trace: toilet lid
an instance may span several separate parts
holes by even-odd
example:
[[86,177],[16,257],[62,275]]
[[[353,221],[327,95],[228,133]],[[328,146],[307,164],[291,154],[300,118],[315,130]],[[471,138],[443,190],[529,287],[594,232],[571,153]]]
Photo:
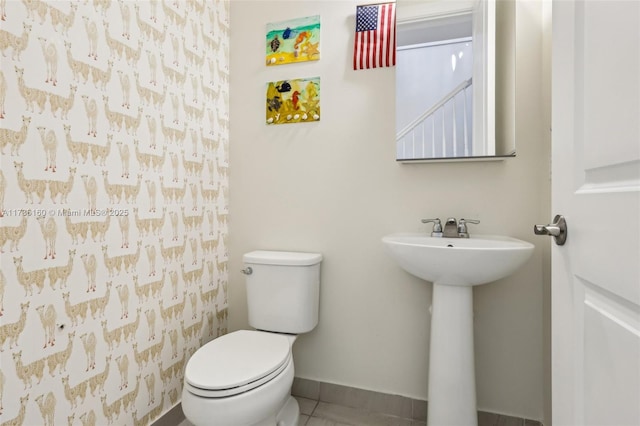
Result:
[[[270,375],[274,377],[285,367],[290,357],[290,346],[289,339],[282,335],[256,331],[241,330],[217,338],[198,349],[188,361],[185,371],[185,380],[195,392],[213,395],[220,391],[226,396],[246,391],[265,382],[263,378]],[[252,384],[256,386],[246,386]]]

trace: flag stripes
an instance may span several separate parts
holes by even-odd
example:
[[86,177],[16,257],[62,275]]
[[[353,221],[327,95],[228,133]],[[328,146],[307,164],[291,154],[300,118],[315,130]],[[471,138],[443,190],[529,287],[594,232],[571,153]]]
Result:
[[396,60],[395,43],[396,30],[395,21],[395,3],[385,3],[387,4],[368,5],[358,6],[356,16],[356,29],[354,47],[354,55],[353,64],[354,70],[395,66]]

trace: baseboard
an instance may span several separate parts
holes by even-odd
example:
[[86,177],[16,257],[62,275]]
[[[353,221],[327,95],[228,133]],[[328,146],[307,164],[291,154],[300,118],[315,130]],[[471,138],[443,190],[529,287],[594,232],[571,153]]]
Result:
[[153,426],[177,426],[181,424],[185,419],[185,417],[181,407],[181,403],[177,403],[175,406],[166,412],[150,425]]

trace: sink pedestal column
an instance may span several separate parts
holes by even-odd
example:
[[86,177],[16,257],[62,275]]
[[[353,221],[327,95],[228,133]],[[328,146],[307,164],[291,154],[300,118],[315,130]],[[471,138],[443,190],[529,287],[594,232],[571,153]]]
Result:
[[473,305],[472,286],[458,286],[433,283],[428,390],[428,426],[456,425],[463,426],[477,426],[477,421],[473,329]]

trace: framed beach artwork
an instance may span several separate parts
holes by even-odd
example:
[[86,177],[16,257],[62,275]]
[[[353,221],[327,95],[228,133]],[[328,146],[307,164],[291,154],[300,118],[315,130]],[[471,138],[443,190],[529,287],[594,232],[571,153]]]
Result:
[[312,78],[304,78],[271,82],[267,84],[266,95],[266,120],[267,124],[279,124],[320,121],[320,77],[314,77]]
[[268,23],[266,30],[266,64],[269,66],[316,60],[320,60],[320,15],[306,17],[293,19],[276,23]]

